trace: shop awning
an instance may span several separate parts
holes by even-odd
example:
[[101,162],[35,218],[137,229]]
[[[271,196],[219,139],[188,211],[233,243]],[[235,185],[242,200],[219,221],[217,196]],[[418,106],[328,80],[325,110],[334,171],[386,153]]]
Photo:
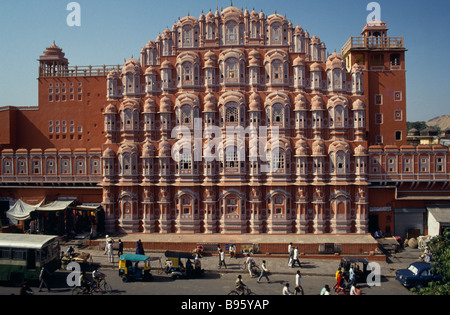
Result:
[[436,221],[440,223],[449,224],[450,222],[450,206],[427,206],[427,210],[432,214]]
[[100,204],[98,205],[80,205],[72,207],[71,208],[75,210],[86,211],[97,211],[101,209],[102,205]]
[[68,201],[54,201],[43,206],[41,206],[37,207],[36,211],[61,211],[65,210],[73,204],[77,203],[76,202],[75,200],[72,200]]
[[30,219],[30,214],[38,208],[43,204],[43,201],[40,203],[36,205],[30,205],[26,203],[19,199],[6,213],[7,217],[12,220],[16,220],[21,221]]

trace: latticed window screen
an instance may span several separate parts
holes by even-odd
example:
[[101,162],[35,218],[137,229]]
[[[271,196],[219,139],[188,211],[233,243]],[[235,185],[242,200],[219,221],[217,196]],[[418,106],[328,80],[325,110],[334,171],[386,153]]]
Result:
[[181,114],[181,123],[184,124],[191,124],[192,122],[192,112],[190,108],[183,108]]
[[284,119],[284,111],[282,106],[274,106],[272,116],[272,121],[274,124],[277,123],[283,123]]
[[231,107],[227,107],[226,110],[225,121],[228,123],[238,122],[239,120],[239,113],[238,108],[234,106],[229,106]]

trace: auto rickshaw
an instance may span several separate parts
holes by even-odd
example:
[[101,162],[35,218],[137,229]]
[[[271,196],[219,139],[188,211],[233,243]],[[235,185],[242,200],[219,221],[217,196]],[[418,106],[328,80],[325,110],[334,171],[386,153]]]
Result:
[[[178,252],[166,251],[165,254],[166,260],[165,273],[169,275],[174,279],[185,278],[199,278],[203,276],[204,272],[201,268],[201,262],[199,258],[192,253],[186,252]],[[185,263],[183,264],[182,258],[185,259]]]
[[369,262],[366,258],[356,257],[343,257],[341,260],[340,266],[342,270],[343,275],[347,282],[348,280],[349,282],[349,272],[351,267],[352,267],[356,277],[356,282],[359,283],[365,282],[367,277],[370,273],[371,271],[367,270]]
[[[149,281],[153,279],[151,272],[151,260],[159,260],[159,258],[151,258],[145,255],[129,254],[124,254],[120,256],[119,267],[119,276],[122,277],[122,281],[125,282],[140,280]],[[139,266],[140,262],[143,265]]]

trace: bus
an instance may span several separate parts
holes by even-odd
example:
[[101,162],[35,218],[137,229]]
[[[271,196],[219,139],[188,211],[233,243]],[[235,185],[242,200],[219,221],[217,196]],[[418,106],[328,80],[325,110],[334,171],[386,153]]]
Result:
[[0,281],[11,281],[14,285],[19,286],[26,280],[35,280],[39,279],[41,267],[45,267],[50,273],[60,268],[60,246],[58,237],[54,236],[23,234],[8,234],[0,233]]

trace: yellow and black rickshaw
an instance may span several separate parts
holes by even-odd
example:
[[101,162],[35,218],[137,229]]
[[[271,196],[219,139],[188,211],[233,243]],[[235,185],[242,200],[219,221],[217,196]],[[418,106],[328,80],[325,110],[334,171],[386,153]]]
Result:
[[122,281],[126,282],[139,280],[150,281],[154,278],[151,273],[151,261],[159,260],[159,258],[151,258],[145,255],[129,254],[124,254],[120,256],[119,267],[119,276],[122,277]]
[[[201,267],[201,260],[192,253],[187,252],[183,252],[165,251],[166,262],[165,269],[165,273],[169,275],[174,279],[183,278],[198,278],[203,277],[204,271]],[[184,264],[182,259],[185,259]]]

